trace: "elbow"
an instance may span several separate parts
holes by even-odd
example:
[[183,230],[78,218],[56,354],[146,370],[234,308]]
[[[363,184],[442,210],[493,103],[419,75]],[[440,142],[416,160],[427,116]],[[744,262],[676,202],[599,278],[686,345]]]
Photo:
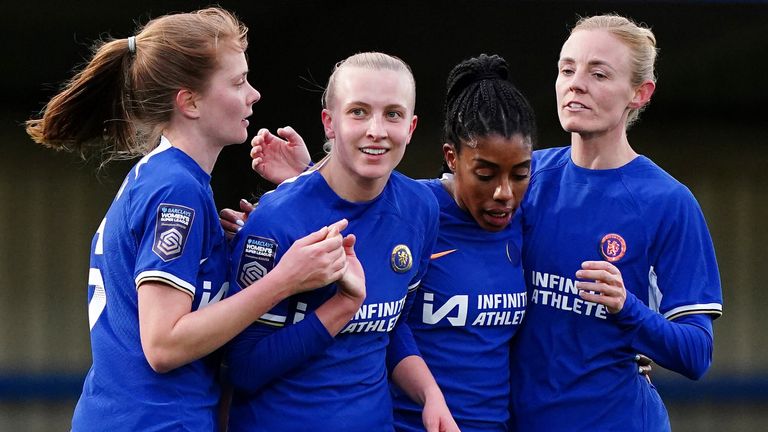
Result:
[[709,369],[712,363],[711,356],[704,361],[701,361],[696,364],[692,365],[688,369],[683,375],[690,379],[697,381],[701,379]]
[[689,360],[689,363],[684,372],[683,375],[692,380],[700,380],[709,369],[712,363],[713,353],[713,341],[711,337],[705,340],[698,354]]
[[177,361],[169,350],[158,347],[142,347],[147,361],[152,370],[157,373],[162,374],[172,371],[182,365]]

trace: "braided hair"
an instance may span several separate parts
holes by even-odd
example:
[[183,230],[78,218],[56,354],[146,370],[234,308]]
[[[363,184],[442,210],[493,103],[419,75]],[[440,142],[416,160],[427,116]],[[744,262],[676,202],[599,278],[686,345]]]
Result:
[[[456,65],[450,73],[447,80],[447,91],[444,108],[445,117],[443,129],[444,142],[452,144],[458,154],[464,144],[473,148],[476,144],[476,138],[494,134],[507,138],[520,134],[534,145],[536,131],[535,118],[532,108],[526,99],[509,78],[509,68],[507,63],[501,56],[481,54],[480,56],[467,59]],[[450,172],[444,162],[443,172]]]

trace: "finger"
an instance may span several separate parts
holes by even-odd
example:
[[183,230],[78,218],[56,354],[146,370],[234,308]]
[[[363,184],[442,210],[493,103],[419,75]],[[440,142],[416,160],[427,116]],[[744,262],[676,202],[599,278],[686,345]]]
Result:
[[262,145],[263,143],[263,136],[260,134],[261,130],[252,138],[251,142],[251,146],[254,147],[258,145]]
[[268,129],[265,128],[260,130],[260,135],[262,136],[264,145],[271,145],[272,143],[277,137],[271,133]]
[[244,214],[240,212],[235,211],[231,209],[225,208],[220,211],[219,215],[222,222],[228,222],[239,226],[243,226],[244,224],[243,218]]
[[346,219],[342,219],[336,222],[335,222],[328,227],[335,227],[337,228],[337,232],[340,232],[346,229],[348,225],[348,220]]
[[649,366],[653,363],[652,362],[651,358],[642,354],[636,354],[635,357],[635,361],[641,366]]
[[349,234],[343,238],[343,240],[342,244],[344,248],[345,252],[345,254],[352,257],[356,256],[354,249],[355,241],[356,243],[356,238],[354,234]]
[[591,302],[602,305],[606,307],[609,313],[616,313],[621,310],[622,303],[622,299],[617,296],[613,296],[597,294],[592,293],[586,290],[579,290],[579,295],[583,300]]
[[303,138],[290,126],[286,126],[277,130],[277,134],[284,139],[289,143],[293,145],[304,145]]
[[295,241],[294,244],[298,244],[300,246],[304,246],[314,244],[324,240],[327,236],[329,228],[326,225],[318,230],[307,235]]
[[239,225],[226,221],[222,219],[221,222],[222,229],[223,229],[226,235],[227,233],[230,238],[236,234],[241,228]]
[[257,158],[252,160],[251,164],[252,168],[257,174],[261,175],[264,171],[265,167],[263,162],[261,158]]
[[339,230],[337,226],[331,225],[330,227],[329,225],[329,230],[326,236],[326,239],[331,239],[339,235]]
[[341,272],[342,275],[346,271],[347,265],[347,260],[346,256],[343,252],[336,256],[329,267],[335,272]]
[[252,204],[248,201],[244,199],[241,199],[239,203],[241,209],[243,213],[242,218],[244,220],[246,219],[248,214],[255,208],[253,204]]
[[574,284],[576,288],[581,291],[585,291],[596,294],[606,296],[611,296],[615,297],[620,296],[622,291],[620,287],[615,286],[600,282],[590,282],[578,281]]
[[337,253],[341,255],[345,255],[344,250],[342,247],[343,239],[341,235],[337,233],[333,235],[330,234],[331,229],[329,228],[324,238],[317,241],[312,247],[315,247],[319,254]]
[[252,147],[249,154],[252,159],[263,157],[262,156],[264,153],[262,144],[257,144]]
[[579,270],[575,273],[576,279],[591,280],[601,281],[608,282],[616,282],[622,280],[616,275],[612,274],[605,270]]
[[589,270],[603,270],[611,274],[616,275],[620,273],[617,267],[611,263],[606,261],[584,261],[582,264],[582,269]]

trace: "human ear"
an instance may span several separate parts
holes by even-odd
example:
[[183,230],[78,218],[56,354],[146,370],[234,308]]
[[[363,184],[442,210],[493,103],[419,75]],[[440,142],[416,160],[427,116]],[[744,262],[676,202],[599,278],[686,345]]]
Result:
[[324,128],[325,134],[327,139],[335,139],[335,132],[333,126],[331,112],[327,109],[323,109],[321,114],[321,118]]
[[444,143],[442,148],[444,154],[444,158],[448,167],[451,171],[455,173],[456,169],[456,159],[457,157],[455,149],[453,145],[448,143]]
[[200,117],[200,113],[197,101],[197,94],[190,90],[186,89],[182,89],[177,92],[175,99],[175,103],[181,114],[188,118],[195,119]]
[[414,132],[418,122],[418,117],[415,115],[413,115],[411,121],[409,128],[408,137],[407,135],[406,145],[408,145],[409,144],[412,137],[413,132]]
[[650,102],[651,97],[655,90],[655,84],[653,81],[647,80],[640,85],[635,91],[632,100],[630,101],[629,108],[633,109],[637,109],[641,108],[645,105]]

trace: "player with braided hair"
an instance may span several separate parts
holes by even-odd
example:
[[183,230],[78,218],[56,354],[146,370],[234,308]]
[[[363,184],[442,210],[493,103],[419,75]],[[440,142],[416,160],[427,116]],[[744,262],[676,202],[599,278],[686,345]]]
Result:
[[[523,320],[527,300],[521,262],[522,237],[517,210],[524,196],[529,180],[531,155],[536,133],[534,114],[528,102],[511,81],[507,62],[499,56],[482,55],[460,62],[448,75],[444,110],[443,143],[444,166],[442,179],[424,180],[441,203],[440,229],[435,252],[408,320],[418,349],[441,387],[451,410],[462,431],[486,431],[503,430],[508,417],[509,383],[509,344]],[[404,397],[396,386],[392,386],[397,430],[418,431],[418,407]]]

